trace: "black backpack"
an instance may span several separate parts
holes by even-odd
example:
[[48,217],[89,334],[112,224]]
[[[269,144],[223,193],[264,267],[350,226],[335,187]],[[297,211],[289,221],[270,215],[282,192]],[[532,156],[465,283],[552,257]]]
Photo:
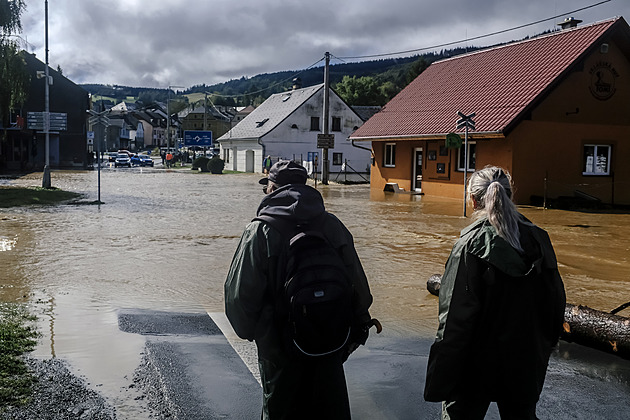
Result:
[[285,263],[284,276],[282,288],[278,292],[278,312],[286,322],[285,338],[293,353],[309,356],[323,356],[342,350],[349,341],[352,323],[352,300],[353,288],[344,263],[339,253],[329,242],[317,226],[321,224],[313,221],[308,225],[289,226],[286,222],[263,215],[253,219],[265,221],[281,233],[288,242]]

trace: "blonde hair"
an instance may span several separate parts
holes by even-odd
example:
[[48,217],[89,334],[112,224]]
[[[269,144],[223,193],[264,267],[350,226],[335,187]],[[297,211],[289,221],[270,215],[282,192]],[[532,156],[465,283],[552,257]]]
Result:
[[493,166],[488,166],[483,169],[477,171],[472,174],[468,183],[468,200],[474,199],[476,206],[475,211],[478,216],[486,216],[489,222],[496,230],[499,236],[506,240],[512,247],[522,252],[523,250],[520,243],[520,235],[518,224],[520,216],[515,205],[512,200],[512,196],[513,186],[510,174],[505,170],[499,167]]

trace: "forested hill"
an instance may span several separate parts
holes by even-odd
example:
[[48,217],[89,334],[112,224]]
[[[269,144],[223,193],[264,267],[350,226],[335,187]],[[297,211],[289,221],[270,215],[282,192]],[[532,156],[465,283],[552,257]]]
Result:
[[[470,47],[464,48],[445,49],[437,53],[429,53],[401,58],[393,58],[359,62],[334,64],[334,56],[330,67],[330,84],[343,99],[351,105],[384,105],[434,61],[489,47]],[[202,101],[205,92],[211,93],[211,101],[216,105],[242,106],[251,105],[258,106],[271,95],[291,89],[294,78],[299,78],[303,87],[311,86],[323,82],[323,64],[309,69],[260,74],[252,77],[244,77],[212,85],[197,85],[170,95],[171,99],[183,100],[185,103]],[[146,105],[156,102],[166,102],[168,95],[167,89],[131,87],[114,85],[86,84],[81,85],[96,98],[104,101],[107,106],[123,101],[135,101]]]
[[[401,58],[393,58],[350,63],[330,64],[330,84],[334,87],[344,80],[344,76],[362,83],[374,92],[378,91],[378,97],[363,105],[383,105],[434,61],[467,52],[463,49],[442,50],[439,54],[430,53]],[[294,78],[299,78],[303,87],[314,85],[323,82],[323,65],[305,70],[287,71],[260,74],[249,78],[244,77],[212,85],[194,85],[179,94],[186,95],[208,92],[216,94],[212,96],[212,101],[216,104],[243,106],[251,104],[258,105],[272,94],[288,90],[292,87]],[[84,88],[94,96],[108,98],[113,102],[136,100],[146,104],[157,101],[165,101],[167,97],[167,89],[132,87],[116,85],[82,84]],[[467,51],[478,49],[469,47]]]

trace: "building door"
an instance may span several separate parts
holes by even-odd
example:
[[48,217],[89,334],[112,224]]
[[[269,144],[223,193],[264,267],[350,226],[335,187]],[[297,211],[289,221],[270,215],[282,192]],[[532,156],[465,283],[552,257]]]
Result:
[[237,166],[238,153],[237,155],[238,148],[233,146],[231,155],[232,163],[232,170],[237,171],[238,171],[238,164]]
[[423,150],[422,148],[414,148],[414,161],[413,165],[414,171],[412,181],[412,187],[416,192],[421,192],[422,174]]
[[254,158],[255,154],[253,150],[247,150],[246,153],[245,172],[249,172],[253,173],[254,171]]

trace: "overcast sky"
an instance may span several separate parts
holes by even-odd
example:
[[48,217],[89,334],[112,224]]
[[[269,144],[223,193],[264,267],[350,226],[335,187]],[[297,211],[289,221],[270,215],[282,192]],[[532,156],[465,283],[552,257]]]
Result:
[[[339,58],[383,54],[419,49],[480,36],[560,15],[598,3],[603,0],[391,0],[60,0],[48,0],[49,62],[52,68],[61,67],[65,76],[77,83],[96,83],[143,87],[209,85],[235,79],[280,71],[305,69],[323,58],[327,50],[333,55],[332,64],[358,60]],[[27,9],[22,16],[23,38],[27,39],[26,49],[45,61],[45,0],[26,0]],[[611,0],[600,5],[570,15],[584,21],[582,25],[620,15],[630,22],[630,0]],[[468,45],[483,46],[521,38],[555,28],[562,17],[518,30],[472,41]],[[412,52],[392,57],[411,56]],[[461,43],[449,47],[466,45]]]

